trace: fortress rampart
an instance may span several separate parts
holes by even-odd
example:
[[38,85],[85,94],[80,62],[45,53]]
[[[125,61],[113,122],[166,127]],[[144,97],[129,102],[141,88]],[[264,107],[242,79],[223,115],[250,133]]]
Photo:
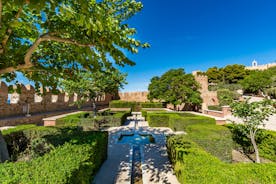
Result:
[[119,93],[119,96],[120,100],[125,101],[132,101],[141,102],[145,102],[150,101],[147,98],[148,93],[147,91],[143,91],[141,92],[127,92]]
[[[62,91],[58,94],[54,94],[49,90],[46,91],[45,95],[41,96],[36,93],[34,87],[30,85],[21,85],[20,88],[21,93],[19,94],[15,92],[10,94],[8,88],[7,84],[3,82],[0,82],[0,119],[5,119],[6,118],[20,116],[24,116],[27,114],[35,114],[51,112],[58,111],[65,111],[70,110],[77,109],[77,106],[71,105],[78,99],[77,95],[70,96]],[[112,99],[112,95],[103,95],[105,96],[98,97],[96,101],[98,106],[108,105]],[[85,107],[91,106],[91,101],[88,100],[82,107]],[[11,87],[16,88],[16,85]],[[0,127],[1,125],[1,120],[0,121]]]

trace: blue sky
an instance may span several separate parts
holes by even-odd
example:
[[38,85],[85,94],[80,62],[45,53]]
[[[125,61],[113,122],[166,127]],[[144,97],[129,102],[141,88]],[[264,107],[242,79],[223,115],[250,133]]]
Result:
[[251,65],[252,60],[256,59],[260,65],[276,60],[276,1],[270,0],[169,0],[142,0],[144,7],[142,11],[129,20],[129,24],[138,30],[137,38],[143,41],[147,41],[151,44],[151,48],[145,50],[141,50],[137,55],[129,55],[130,58],[136,62],[136,66],[122,68],[123,71],[128,73],[128,83],[122,91],[142,91],[146,90],[150,80],[153,76],[161,75],[169,69],[182,67],[189,73],[195,70],[204,70],[214,66],[222,67],[228,64],[237,64]]
[[[260,65],[276,60],[276,0],[142,0],[144,6],[143,10],[128,21],[131,27],[137,28],[138,33],[135,38],[151,43],[151,48],[139,51],[137,55],[127,54],[131,59],[136,62],[136,66],[132,67],[126,66],[120,70],[129,74],[127,78],[128,84],[120,91],[146,91],[150,80],[154,76],[159,76],[168,70],[174,68],[184,68],[188,74],[195,70],[200,70],[204,71],[211,67],[215,66],[222,67],[228,64],[237,64],[251,65],[252,60],[256,59]],[[28,80],[19,77],[21,83],[29,83]]]

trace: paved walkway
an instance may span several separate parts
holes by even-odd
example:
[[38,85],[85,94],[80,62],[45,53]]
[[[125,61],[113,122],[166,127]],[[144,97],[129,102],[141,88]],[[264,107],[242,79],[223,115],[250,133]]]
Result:
[[[148,124],[140,114],[135,117],[129,117],[127,123],[126,121],[125,126],[118,127],[114,127],[109,129],[109,136],[108,157],[95,177],[93,184],[112,184],[116,183],[121,184],[130,184],[131,182],[132,160],[133,146],[129,144],[122,144],[118,143],[118,140],[121,135],[124,134],[128,135],[137,132],[140,134],[151,134],[155,140],[155,144],[148,144],[140,146],[141,157],[142,171],[142,179],[144,184],[154,184],[158,183],[163,184],[163,183],[168,184],[178,184],[177,179],[173,172],[172,166],[168,158],[166,147],[166,135],[173,134],[175,133],[169,128],[154,128],[148,127]],[[137,123],[135,127],[135,118],[138,123]]]

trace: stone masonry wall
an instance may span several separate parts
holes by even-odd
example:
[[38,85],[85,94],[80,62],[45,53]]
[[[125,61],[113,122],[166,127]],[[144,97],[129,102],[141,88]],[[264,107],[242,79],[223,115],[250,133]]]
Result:
[[119,93],[119,96],[120,100],[125,101],[132,101],[141,102],[145,102],[150,101],[147,98],[148,92],[146,91],[142,91],[144,92],[129,92]]
[[198,75],[197,72],[193,72],[195,79],[200,85],[201,87],[200,91],[201,95],[202,100],[203,98],[202,109],[207,109],[208,106],[214,105],[218,105],[219,103],[216,91],[209,91],[208,88],[208,77],[204,75]]
[[[68,96],[66,93],[62,92],[57,95],[52,94],[50,90],[47,91],[45,96],[40,96],[35,93],[35,89],[31,85],[21,86],[21,93],[19,94],[15,93],[11,94],[8,93],[8,86],[4,82],[0,82],[0,118],[4,118],[18,116],[26,115],[28,110],[30,114],[44,113],[49,112],[77,109],[77,107],[70,105],[78,99],[77,95],[72,96]],[[112,95],[106,95],[97,98],[97,105],[103,105],[108,104],[112,99]],[[91,102],[87,101],[83,106],[90,106]],[[10,105],[8,102],[8,97],[10,97]]]

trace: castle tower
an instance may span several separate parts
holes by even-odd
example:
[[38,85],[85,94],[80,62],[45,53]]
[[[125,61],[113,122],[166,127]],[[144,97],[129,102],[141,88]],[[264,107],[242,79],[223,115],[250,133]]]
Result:
[[254,59],[252,62],[252,67],[257,67],[258,65],[257,61]]

